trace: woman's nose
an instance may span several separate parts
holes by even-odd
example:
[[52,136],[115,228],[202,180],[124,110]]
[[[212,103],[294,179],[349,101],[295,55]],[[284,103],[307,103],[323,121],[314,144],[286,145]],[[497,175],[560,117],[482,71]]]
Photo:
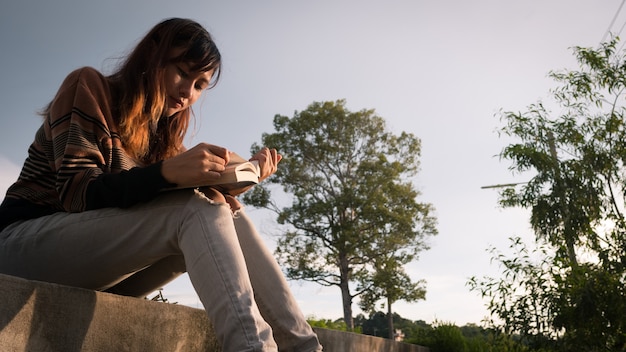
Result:
[[191,97],[192,87],[191,89],[191,84],[183,83],[182,83],[179,88],[179,92],[182,98],[189,98]]

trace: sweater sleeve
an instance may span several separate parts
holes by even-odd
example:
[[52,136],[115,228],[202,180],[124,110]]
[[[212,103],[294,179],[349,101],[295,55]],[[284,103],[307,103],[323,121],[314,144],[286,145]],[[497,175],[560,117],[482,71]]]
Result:
[[145,167],[137,167],[117,173],[102,174],[98,177],[90,182],[87,189],[87,201],[86,210],[108,207],[128,207],[140,202],[150,200],[162,189],[176,186],[164,180],[161,171],[161,162],[155,164]]
[[139,168],[124,151],[111,114],[110,91],[105,78],[94,69],[84,68],[71,73],[62,86],[50,107],[45,138],[50,141],[48,160],[56,172],[55,188],[59,196],[60,203],[65,211],[76,212],[98,208],[115,206],[126,207],[153,197],[163,188],[169,186],[160,173],[161,163]]

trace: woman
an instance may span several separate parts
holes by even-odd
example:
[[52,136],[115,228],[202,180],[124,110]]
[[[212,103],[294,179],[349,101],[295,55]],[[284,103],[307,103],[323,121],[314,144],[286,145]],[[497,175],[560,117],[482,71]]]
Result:
[[[70,73],[43,114],[44,122],[36,134],[19,178],[8,190],[0,209],[0,272],[26,278],[139,297],[144,297],[186,271],[205,308],[225,351],[276,351],[279,345],[281,351],[320,351],[321,347],[316,336],[302,315],[277,264],[236,199],[210,188],[172,190],[219,178],[230,158],[226,148],[201,143],[186,151],[183,142],[194,102],[219,80],[221,61],[220,54],[209,33],[195,21],[173,18],[159,23],[142,39],[115,73],[105,76],[93,68],[85,67]],[[261,180],[273,174],[281,157],[276,150],[265,148],[252,157],[261,165]]]

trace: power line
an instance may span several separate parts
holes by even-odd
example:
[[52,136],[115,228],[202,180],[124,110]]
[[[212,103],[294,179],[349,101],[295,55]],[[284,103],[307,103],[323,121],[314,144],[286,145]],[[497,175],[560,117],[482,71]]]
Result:
[[604,42],[609,34],[611,29],[615,23],[616,20],[620,13],[622,8],[626,2],[626,0],[622,0],[622,1],[613,18],[602,39],[601,42]]
[[[622,43],[617,51],[617,53],[621,53],[623,49],[625,44],[626,44],[626,41],[622,41]],[[618,37],[622,34],[621,33],[626,26],[626,21],[625,21],[617,35]]]
[[622,32],[626,26],[626,20],[620,29],[617,33],[616,36],[620,36]]
[[481,189],[498,188],[505,188],[512,187],[517,185],[529,183],[527,182],[519,182],[515,183],[499,184],[484,186],[482,186]]

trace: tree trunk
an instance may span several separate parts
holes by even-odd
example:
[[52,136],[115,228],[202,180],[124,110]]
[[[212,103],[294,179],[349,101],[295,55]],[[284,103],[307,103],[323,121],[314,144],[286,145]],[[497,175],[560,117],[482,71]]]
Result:
[[343,255],[340,259],[340,286],[342,297],[344,320],[346,324],[348,331],[354,331],[354,324],[352,314],[352,298],[349,287],[349,276],[350,270],[347,259]]
[[394,332],[394,327],[392,311],[392,304],[391,300],[387,297],[387,304],[388,310],[387,314],[388,322],[389,335],[389,339],[394,340],[395,340],[394,336],[395,330]]
[[558,196],[560,200],[561,211],[561,215],[563,223],[563,233],[565,240],[567,252],[571,267],[576,268],[578,267],[577,257],[575,251],[575,243],[577,234],[572,227],[569,213],[566,202],[565,193],[561,176],[560,171],[559,161],[553,134],[552,132],[548,132],[548,142],[551,155],[555,163],[555,178],[556,188],[561,192]]
[[352,304],[352,298],[350,294],[347,281],[346,283],[341,283],[342,298],[343,306],[344,320],[349,331],[354,331],[354,323],[352,315],[351,302]]

